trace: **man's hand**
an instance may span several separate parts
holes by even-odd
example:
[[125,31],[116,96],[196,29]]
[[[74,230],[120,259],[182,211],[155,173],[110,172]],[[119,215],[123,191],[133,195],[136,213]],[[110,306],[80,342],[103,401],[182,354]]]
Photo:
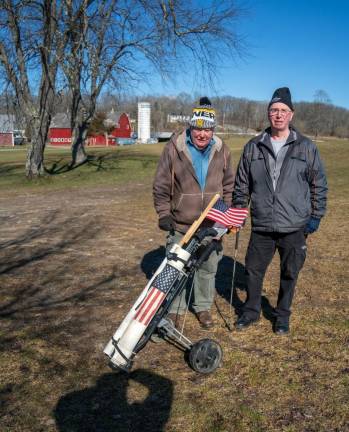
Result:
[[320,222],[320,219],[315,217],[311,216],[306,225],[304,229],[304,233],[307,234],[311,234],[318,230]]
[[242,227],[230,227],[229,229],[229,233],[235,233],[239,232]]
[[159,223],[158,224],[160,229],[164,231],[170,231],[174,230],[174,226],[172,216],[168,215],[159,219]]

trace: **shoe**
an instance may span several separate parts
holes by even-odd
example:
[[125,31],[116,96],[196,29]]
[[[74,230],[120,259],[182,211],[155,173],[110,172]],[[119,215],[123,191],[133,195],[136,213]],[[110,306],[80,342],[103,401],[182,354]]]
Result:
[[245,329],[259,321],[259,318],[255,319],[250,318],[244,315],[243,315],[236,321],[235,326],[236,330],[240,331]]
[[180,329],[180,319],[181,315],[174,313],[170,313],[164,318],[166,319],[172,323],[174,327],[178,330]]
[[283,335],[287,335],[289,332],[289,323],[287,322],[276,322],[274,326],[274,333],[281,336]]
[[214,325],[213,322],[211,315],[209,311],[202,311],[196,313],[196,316],[199,322],[201,327],[204,329],[209,329],[213,328]]

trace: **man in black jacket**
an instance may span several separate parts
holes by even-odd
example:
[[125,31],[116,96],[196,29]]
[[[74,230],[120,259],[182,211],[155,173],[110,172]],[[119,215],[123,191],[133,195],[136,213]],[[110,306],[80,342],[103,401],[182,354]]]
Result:
[[316,145],[309,139],[302,135],[290,125],[294,110],[289,89],[285,87],[275,91],[268,107],[268,118],[271,126],[261,134],[248,142],[244,148],[238,168],[233,196],[233,207],[245,207],[250,203],[252,231],[245,262],[247,281],[247,298],[242,310],[242,314],[235,324],[236,330],[242,330],[259,320],[260,315],[262,286],[266,270],[277,248],[280,256],[280,285],[275,315],[274,332],[280,336],[289,333],[289,324],[290,310],[298,275],[304,263],[306,255],[306,236],[316,231],[325,212],[326,204],[327,185],[325,173]]

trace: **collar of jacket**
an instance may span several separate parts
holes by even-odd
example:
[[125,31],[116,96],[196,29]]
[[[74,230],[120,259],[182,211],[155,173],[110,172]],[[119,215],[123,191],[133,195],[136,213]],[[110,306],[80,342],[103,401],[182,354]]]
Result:
[[[259,137],[258,144],[264,145],[264,146],[268,148],[268,150],[274,154],[273,149],[270,138],[271,136],[271,129],[269,126]],[[298,134],[296,129],[291,126],[290,127],[290,132],[285,144],[286,145],[296,142],[298,138]]]

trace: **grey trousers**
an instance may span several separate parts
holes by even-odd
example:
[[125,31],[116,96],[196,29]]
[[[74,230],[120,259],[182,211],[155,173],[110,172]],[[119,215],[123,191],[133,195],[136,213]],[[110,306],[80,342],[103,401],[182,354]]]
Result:
[[[192,307],[194,312],[209,311],[213,303],[215,294],[215,277],[217,270],[218,264],[223,255],[222,251],[218,255],[214,251],[210,256],[195,273],[193,281],[193,298],[189,299],[191,287],[191,283],[188,283],[186,287],[179,296],[175,298],[168,312],[173,313],[183,314],[187,306],[187,301],[192,300]],[[183,235],[175,230],[174,235],[168,234],[166,246],[166,250],[168,253],[173,244],[179,242]]]

